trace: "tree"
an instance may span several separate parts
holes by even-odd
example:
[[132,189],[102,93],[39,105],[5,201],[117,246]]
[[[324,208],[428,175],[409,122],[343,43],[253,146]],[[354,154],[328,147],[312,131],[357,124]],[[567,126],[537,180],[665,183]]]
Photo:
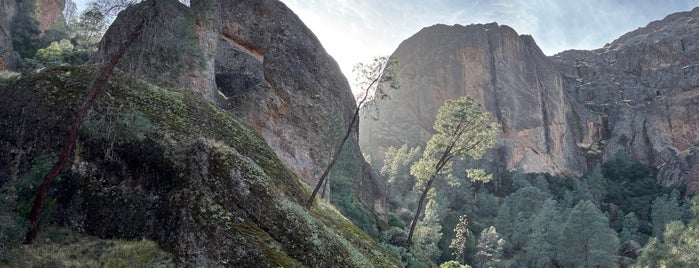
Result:
[[455,261],[460,262],[465,262],[465,249],[467,245],[467,239],[470,231],[468,227],[468,220],[466,215],[459,216],[459,221],[454,229],[455,237],[451,241],[449,247],[455,250],[451,253],[455,256]]
[[479,267],[489,267],[499,262],[503,252],[503,247],[505,243],[505,239],[501,239],[494,226],[490,226],[490,227],[483,230],[478,241],[478,251],[476,257],[479,263]]
[[623,217],[622,225],[622,229],[620,235],[620,240],[624,242],[629,240],[633,240],[637,242],[641,243],[641,235],[639,231],[639,221],[634,212],[631,212]]
[[457,261],[452,260],[441,264],[439,267],[440,268],[471,268],[471,266],[462,264]]
[[415,179],[410,173],[410,167],[419,160],[421,150],[420,146],[410,149],[405,144],[399,148],[389,147],[385,153],[385,157],[384,164],[379,173],[385,178],[387,191],[388,204],[391,209],[398,209],[399,207],[408,208],[411,204],[415,202],[414,198],[410,195],[415,183]]
[[677,190],[673,190],[669,196],[666,194],[655,199],[652,204],[651,216],[653,227],[653,233],[655,237],[661,240],[663,239],[663,232],[665,228],[665,225],[673,221],[681,219],[682,213],[679,203],[678,204],[679,193]]
[[608,219],[595,206],[590,200],[585,200],[580,202],[574,207],[564,225],[561,237],[562,256],[560,258],[561,263],[566,267],[616,267],[615,260],[615,253],[618,247],[618,239],[616,233],[608,225]]
[[88,92],[87,98],[83,104],[77,112],[69,134],[65,141],[58,160],[46,176],[37,190],[36,195],[29,220],[29,229],[25,237],[25,244],[32,244],[37,235],[41,211],[47,196],[49,187],[55,178],[60,172],[68,158],[76,142],[77,138],[78,132],[89,109],[99,93],[101,93],[117,64],[128,47],[136,41],[143,32],[145,21],[138,25],[125,42],[116,50],[107,64],[102,70],[99,76],[93,84]]
[[[696,253],[699,248],[699,217],[696,217],[686,225],[679,221],[675,221],[668,223],[665,227],[663,241],[655,237],[644,247],[643,253],[638,260],[637,267],[696,267],[699,263],[699,254]],[[694,197],[692,204],[692,209],[695,215],[699,215],[699,197]]]
[[525,244],[525,253],[524,257],[527,261],[528,267],[556,267],[556,253],[559,247],[559,240],[561,232],[560,223],[560,213],[557,208],[558,204],[554,199],[548,199],[537,214],[532,217],[530,226],[531,232]]
[[[423,156],[416,164],[411,167],[411,174],[426,183],[419,200],[416,212],[412,222],[408,238],[408,246],[410,246],[415,227],[418,221],[428,192],[431,188],[435,179],[439,176],[446,175],[451,168],[452,160],[461,157],[480,158],[487,149],[493,146],[500,127],[498,123],[492,121],[488,112],[483,109],[481,105],[469,97],[463,97],[458,99],[446,101],[439,110],[434,125],[436,132],[427,143]],[[481,171],[468,170],[469,177],[475,180],[482,180],[487,182],[490,178]]]
[[344,136],[336,148],[336,150],[332,157],[330,162],[319,179],[306,205],[306,209],[310,209],[316,196],[339,157],[344,147],[344,145],[352,133],[359,116],[362,105],[368,100],[370,96],[384,95],[381,87],[379,87],[379,82],[383,81],[387,81],[390,87],[397,88],[391,69],[395,62],[386,57],[376,57],[371,64],[365,64],[361,63],[355,66],[355,72],[360,72],[359,85],[363,87],[363,96],[357,105],[356,109],[348,126]]
[[438,246],[438,243],[442,236],[441,227],[438,214],[439,212],[438,204],[435,200],[431,199],[427,204],[425,211],[425,215],[424,219],[417,228],[416,235],[420,250],[426,255],[433,259],[437,258],[441,255],[441,251]]

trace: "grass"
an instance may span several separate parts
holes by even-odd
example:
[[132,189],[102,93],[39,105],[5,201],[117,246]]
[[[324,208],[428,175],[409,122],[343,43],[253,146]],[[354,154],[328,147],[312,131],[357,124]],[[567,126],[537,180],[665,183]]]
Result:
[[77,233],[60,227],[50,226],[41,232],[33,245],[16,248],[10,251],[5,259],[0,263],[0,267],[169,267],[173,266],[173,259],[171,255],[160,248],[155,242],[147,240],[134,241],[111,239],[102,239]]

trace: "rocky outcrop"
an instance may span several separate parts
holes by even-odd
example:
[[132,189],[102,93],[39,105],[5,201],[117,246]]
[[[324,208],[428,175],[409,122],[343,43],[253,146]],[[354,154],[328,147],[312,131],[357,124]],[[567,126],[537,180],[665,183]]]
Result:
[[494,162],[500,162],[510,169],[521,169],[527,172],[543,172],[568,175],[580,175],[586,168],[585,161],[576,144],[579,134],[568,119],[571,112],[563,91],[563,82],[552,61],[543,54],[530,36],[520,36],[511,28],[494,24],[485,25],[456,26],[436,25],[422,30],[402,43],[392,56],[399,62],[397,78],[401,85],[397,91],[388,93],[390,99],[379,102],[379,120],[364,119],[360,125],[361,145],[376,159],[381,159],[383,151],[390,146],[399,147],[406,143],[410,146],[422,145],[433,133],[432,127],[437,111],[444,101],[462,96],[471,96],[483,105],[502,126],[502,131],[495,149],[491,151],[489,158]]
[[[81,129],[77,145],[51,191],[50,198],[58,208],[54,219],[65,226],[95,236],[109,238],[154,240],[175,255],[176,265],[183,267],[398,267],[400,263],[378,246],[376,242],[323,201],[308,211],[302,205],[310,195],[298,177],[281,162],[259,134],[227,112],[207,102],[189,89],[165,88],[121,74],[111,78],[104,92],[96,100]],[[0,131],[0,194],[7,199],[19,199],[12,189],[17,181],[44,172],[39,168],[51,166],[67,134],[76,111],[86,97],[86,89],[98,73],[99,68],[91,66],[53,68],[21,79],[1,88],[4,97],[0,101],[0,127],[9,131]]]
[[[187,7],[174,0],[146,1],[131,9],[124,11],[105,34],[95,61],[105,61],[134,28],[143,21],[147,24],[142,37],[125,55],[119,68],[134,76],[169,86],[190,88],[211,102],[226,109],[249,124],[262,135],[280,159],[305,181],[313,185],[328,163],[332,154],[347,128],[356,106],[348,83],[334,60],[326,53],[313,33],[282,3],[276,0],[254,1],[194,1]],[[383,217],[385,202],[384,188],[362,157],[355,133],[346,146],[333,182],[340,176],[350,181],[357,199],[379,218]]]
[[19,63],[19,55],[14,50],[12,44],[12,35],[11,22],[17,11],[17,4],[16,0],[0,0],[0,72],[11,70],[17,70]]
[[401,65],[397,77],[403,88],[389,94],[392,99],[379,104],[379,121],[364,120],[360,127],[361,143],[364,150],[370,152],[375,159],[381,159],[385,147],[406,144],[412,146],[423,144],[432,133],[432,123],[438,107],[447,99],[468,95],[481,102],[503,126],[498,145],[489,155],[491,161],[501,161],[509,169],[520,169],[526,172],[546,172],[558,175],[579,175],[599,163],[612,158],[619,151],[625,151],[635,160],[660,168],[658,181],[665,186],[696,181],[694,149],[699,142],[699,67],[695,66],[699,59],[699,8],[692,11],[674,14],[629,33],[600,49],[589,51],[568,51],[546,58],[529,36],[519,36],[510,28],[494,24],[462,26],[438,25],[426,28],[402,43],[393,55]]

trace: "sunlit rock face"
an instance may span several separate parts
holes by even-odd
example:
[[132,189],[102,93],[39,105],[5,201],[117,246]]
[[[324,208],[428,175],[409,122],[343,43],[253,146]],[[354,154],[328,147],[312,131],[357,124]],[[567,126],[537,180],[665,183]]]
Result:
[[[129,34],[147,13],[156,18],[148,20],[142,37],[127,52],[120,65],[121,69],[137,77],[153,80],[169,86],[190,88],[212,103],[224,108],[243,120],[259,132],[281,160],[301,178],[313,186],[328,164],[348,126],[356,106],[349,84],[336,63],[326,52],[316,37],[291,10],[279,1],[191,1],[189,8],[173,0],[152,1],[152,7],[128,10],[116,20],[101,42],[97,61],[106,61]],[[348,141],[335,171],[351,178],[354,192],[363,205],[379,216],[383,214],[385,201],[384,188],[363,158],[359,149],[356,128]],[[174,55],[142,53],[143,51],[179,51]]]
[[586,168],[585,160],[576,144],[576,135],[567,119],[570,109],[565,98],[561,76],[556,70],[553,62],[543,54],[530,36],[520,36],[511,28],[494,24],[486,25],[456,26],[436,25],[422,30],[402,43],[392,56],[399,61],[397,76],[400,83],[400,89],[388,93],[390,99],[378,101],[378,120],[365,119],[361,122],[360,132],[363,149],[379,159],[387,147],[405,144],[412,146],[422,145],[434,132],[432,128],[437,110],[447,100],[469,95],[480,102],[503,127],[497,144],[488,157],[495,165],[503,164],[509,169],[520,169],[527,172],[544,172],[567,175],[580,175]]
[[699,55],[699,8],[689,12],[677,13],[626,34],[603,48],[590,51],[566,51],[550,57],[544,56],[530,36],[519,36],[510,28],[494,24],[463,26],[438,25],[426,28],[402,43],[392,56],[399,61],[398,79],[401,84],[400,90],[389,93],[391,99],[378,102],[378,121],[363,120],[360,129],[360,142],[363,149],[379,160],[388,146],[399,146],[406,143],[411,146],[422,145],[432,134],[432,125],[438,107],[447,99],[468,95],[481,102],[503,127],[498,144],[489,154],[489,159],[510,169],[519,169],[526,172],[546,172],[558,175],[579,175],[602,162],[611,159],[619,150],[627,153],[635,160],[660,168],[658,179],[663,185],[686,183],[690,185],[699,184],[696,174],[697,159],[692,152],[699,141]]

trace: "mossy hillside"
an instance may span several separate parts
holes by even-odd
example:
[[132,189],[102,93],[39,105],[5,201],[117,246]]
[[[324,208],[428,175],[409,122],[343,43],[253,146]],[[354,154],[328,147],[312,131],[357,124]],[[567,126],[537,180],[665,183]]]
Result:
[[[150,237],[175,253],[181,264],[204,265],[321,266],[397,266],[396,262],[379,248],[376,243],[336,212],[324,210],[323,220],[309,215],[298,203],[308,198],[308,192],[295,176],[276,157],[257,134],[225,112],[204,101],[196,94],[184,89],[166,89],[117,75],[94,104],[89,121],[110,120],[123,127],[131,120],[145,121],[153,126],[135,128],[135,133],[108,140],[111,135],[102,135],[103,130],[87,123],[81,133],[81,145],[76,149],[71,170],[64,188],[70,197],[64,202],[67,221],[89,232],[107,236]],[[45,111],[55,111],[61,119],[38,127],[66,122],[84,96],[89,77],[94,77],[96,67],[51,69],[18,82],[2,91],[30,91],[37,94]],[[101,149],[111,147],[115,157],[107,159]],[[88,215],[95,220],[74,221]],[[52,151],[50,146],[33,151]],[[142,228],[129,228],[125,225],[146,226]],[[59,132],[51,135],[65,136]],[[102,225],[112,226],[95,228]]]

